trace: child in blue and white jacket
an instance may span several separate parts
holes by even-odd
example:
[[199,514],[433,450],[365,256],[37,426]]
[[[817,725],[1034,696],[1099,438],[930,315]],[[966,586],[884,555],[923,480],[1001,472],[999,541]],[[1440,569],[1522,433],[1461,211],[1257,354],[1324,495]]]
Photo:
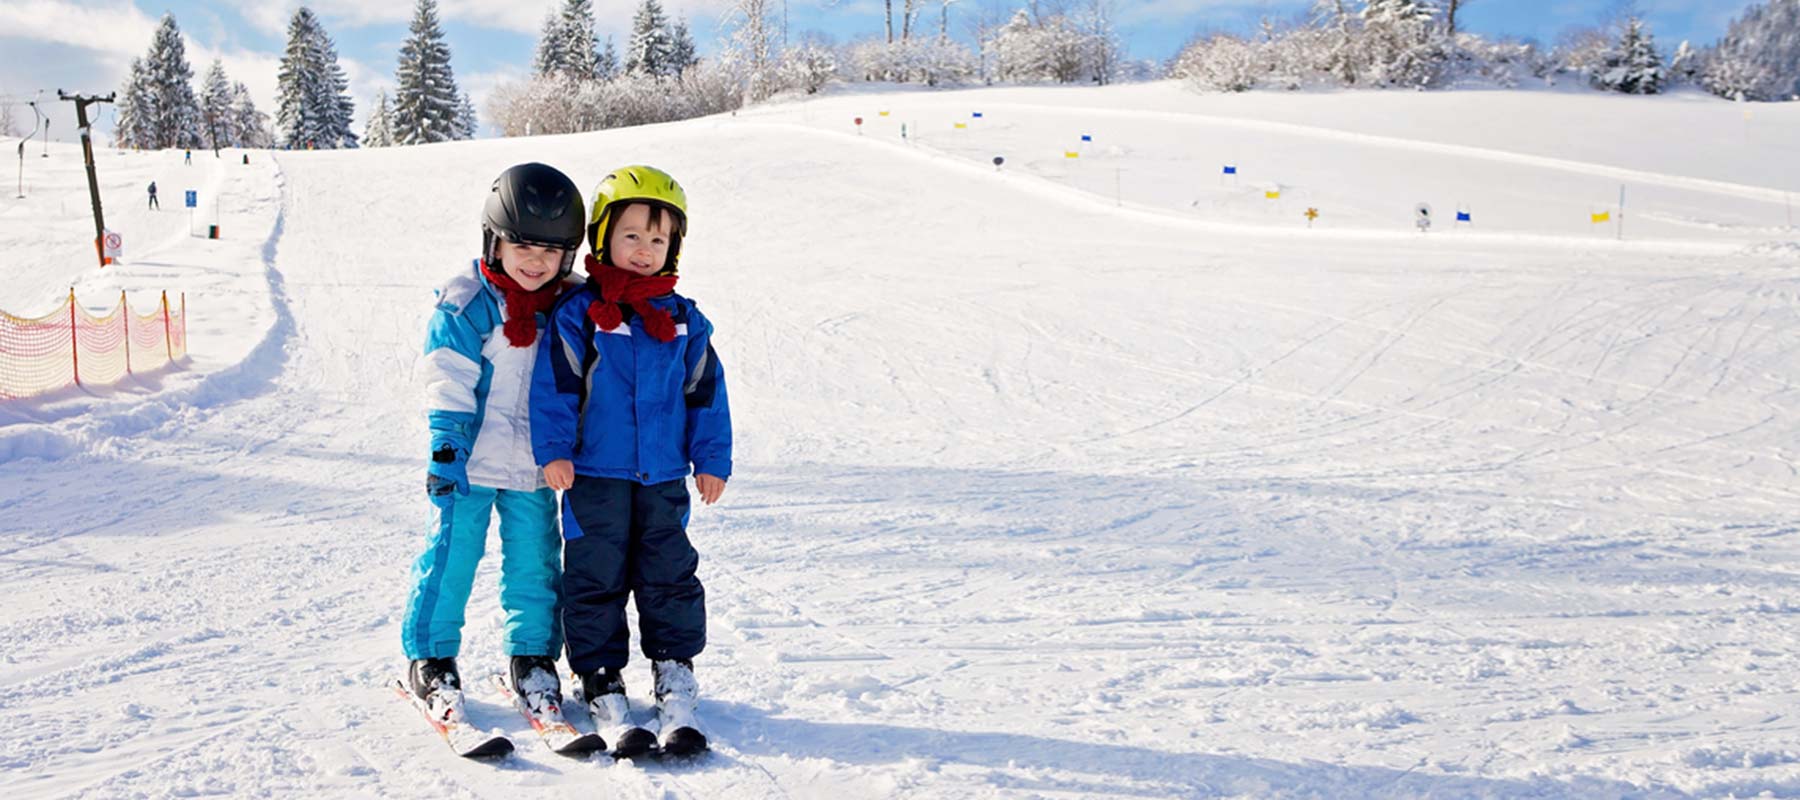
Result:
[[[590,207],[588,281],[559,300],[533,381],[531,405],[533,448],[551,486],[563,491],[564,623],[570,668],[579,677],[590,710],[615,756],[626,757],[657,747],[675,756],[697,752],[708,746],[696,716],[698,686],[691,661],[705,646],[704,590],[696,574],[698,555],[686,534],[690,505],[686,481],[691,471],[701,500],[709,505],[721,497],[732,468],[731,424],[723,371],[712,345],[712,326],[693,301],[674,292],[687,217],[686,194],[670,175],[649,166],[616,169],[601,181]],[[642,653],[652,661],[660,738],[632,723],[620,672],[630,656],[625,604],[635,594]]]
[[505,641],[513,687],[530,702],[561,702],[554,659],[561,648],[559,536],[555,494],[545,483],[531,452],[529,397],[541,329],[572,268],[586,226],[581,192],[561,171],[533,162],[508,169],[493,184],[483,210],[484,256],[441,288],[429,325],[423,365],[431,438],[426,493],[437,511],[424,550],[415,561],[402,633],[411,689],[435,715],[460,715],[462,683],[456,667],[466,606],[493,512],[498,511],[501,556],[500,601],[506,615]]

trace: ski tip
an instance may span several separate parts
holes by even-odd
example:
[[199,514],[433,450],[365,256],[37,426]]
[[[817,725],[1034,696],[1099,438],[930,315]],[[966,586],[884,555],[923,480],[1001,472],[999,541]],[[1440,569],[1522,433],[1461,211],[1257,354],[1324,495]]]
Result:
[[661,751],[666,757],[677,758],[692,758],[709,751],[709,742],[704,734],[693,728],[684,727],[674,730],[661,744]]
[[654,735],[642,728],[634,728],[620,736],[610,754],[616,760],[637,759],[647,757],[656,757],[659,753],[658,743]]
[[590,733],[580,736],[556,750],[558,754],[574,757],[585,757],[597,752],[606,750],[606,743],[599,735]]
[[473,759],[489,759],[503,757],[513,752],[514,746],[510,740],[504,737],[497,736],[487,740],[476,746],[460,753],[461,757]]

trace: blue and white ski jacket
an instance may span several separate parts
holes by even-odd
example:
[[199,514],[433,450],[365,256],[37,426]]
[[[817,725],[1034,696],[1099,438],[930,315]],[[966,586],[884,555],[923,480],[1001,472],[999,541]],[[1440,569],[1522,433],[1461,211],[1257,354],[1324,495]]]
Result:
[[532,454],[530,399],[530,386],[545,323],[541,318],[539,340],[531,347],[512,347],[501,329],[506,319],[503,295],[481,275],[478,261],[437,290],[437,306],[429,322],[424,357],[419,367],[425,388],[428,419],[434,440],[447,437],[469,449],[467,473],[470,484],[530,492],[547,486]]
[[662,343],[645,332],[640,318],[627,307],[624,322],[610,331],[597,330],[586,311],[597,295],[586,285],[564,294],[552,314],[532,384],[530,433],[538,465],[561,459],[572,459],[577,475],[631,480],[646,485],[684,478],[692,471],[729,479],[732,467],[732,431],[723,369],[710,343],[713,328],[691,300],[673,293],[648,301],[670,312],[677,327],[674,340]]

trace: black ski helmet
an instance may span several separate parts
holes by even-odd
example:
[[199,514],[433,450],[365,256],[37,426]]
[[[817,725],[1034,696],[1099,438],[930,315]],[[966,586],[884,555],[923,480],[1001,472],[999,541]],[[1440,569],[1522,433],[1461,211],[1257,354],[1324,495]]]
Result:
[[562,172],[545,164],[533,162],[510,167],[495,180],[484,204],[482,221],[484,257],[489,266],[504,271],[497,252],[498,240],[503,237],[510,242],[561,248],[565,250],[558,280],[571,273],[579,246],[585,238],[586,216],[582,195],[573,182]]

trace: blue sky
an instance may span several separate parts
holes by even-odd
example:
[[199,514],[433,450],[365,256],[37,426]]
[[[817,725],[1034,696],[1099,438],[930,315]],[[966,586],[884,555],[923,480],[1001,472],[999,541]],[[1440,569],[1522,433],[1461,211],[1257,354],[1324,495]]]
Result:
[[[146,52],[155,23],[165,10],[173,13],[187,38],[190,60],[198,76],[218,56],[234,79],[245,81],[262,110],[272,112],[276,72],[286,24],[300,1],[229,3],[218,0],[7,0],[0,4],[0,99],[30,98],[40,89],[52,99],[56,89],[103,93],[119,87],[131,58]],[[527,75],[537,33],[547,13],[563,0],[438,0],[457,77],[479,106],[492,87]],[[1310,0],[1113,0],[1131,58],[1161,60],[1171,58],[1196,31],[1250,31],[1262,15],[1283,19],[1306,10]],[[364,0],[314,0],[308,3],[332,33],[351,79],[360,117],[378,90],[391,86],[396,54],[406,34],[412,2],[369,3]],[[1619,6],[1621,0],[1471,0],[1462,15],[1467,29],[1486,34],[1530,36],[1548,43],[1570,25],[1591,25]],[[1637,6],[1666,50],[1684,39],[1712,42],[1752,0],[1638,0]],[[882,0],[788,0],[787,15],[791,35],[815,30],[841,43],[881,33]],[[715,51],[725,0],[662,0],[669,12],[687,16],[703,55]],[[970,21],[983,11],[1001,19],[1028,0],[952,0],[951,35],[968,41]],[[593,0],[601,32],[622,39],[638,0]],[[68,103],[45,103],[57,114],[51,125],[52,138],[67,141],[73,130]],[[942,0],[921,0],[929,28],[935,31]],[[15,111],[30,130],[29,110]],[[1069,7],[1084,5],[1088,0],[1062,0]],[[779,13],[783,0],[770,0]]]

